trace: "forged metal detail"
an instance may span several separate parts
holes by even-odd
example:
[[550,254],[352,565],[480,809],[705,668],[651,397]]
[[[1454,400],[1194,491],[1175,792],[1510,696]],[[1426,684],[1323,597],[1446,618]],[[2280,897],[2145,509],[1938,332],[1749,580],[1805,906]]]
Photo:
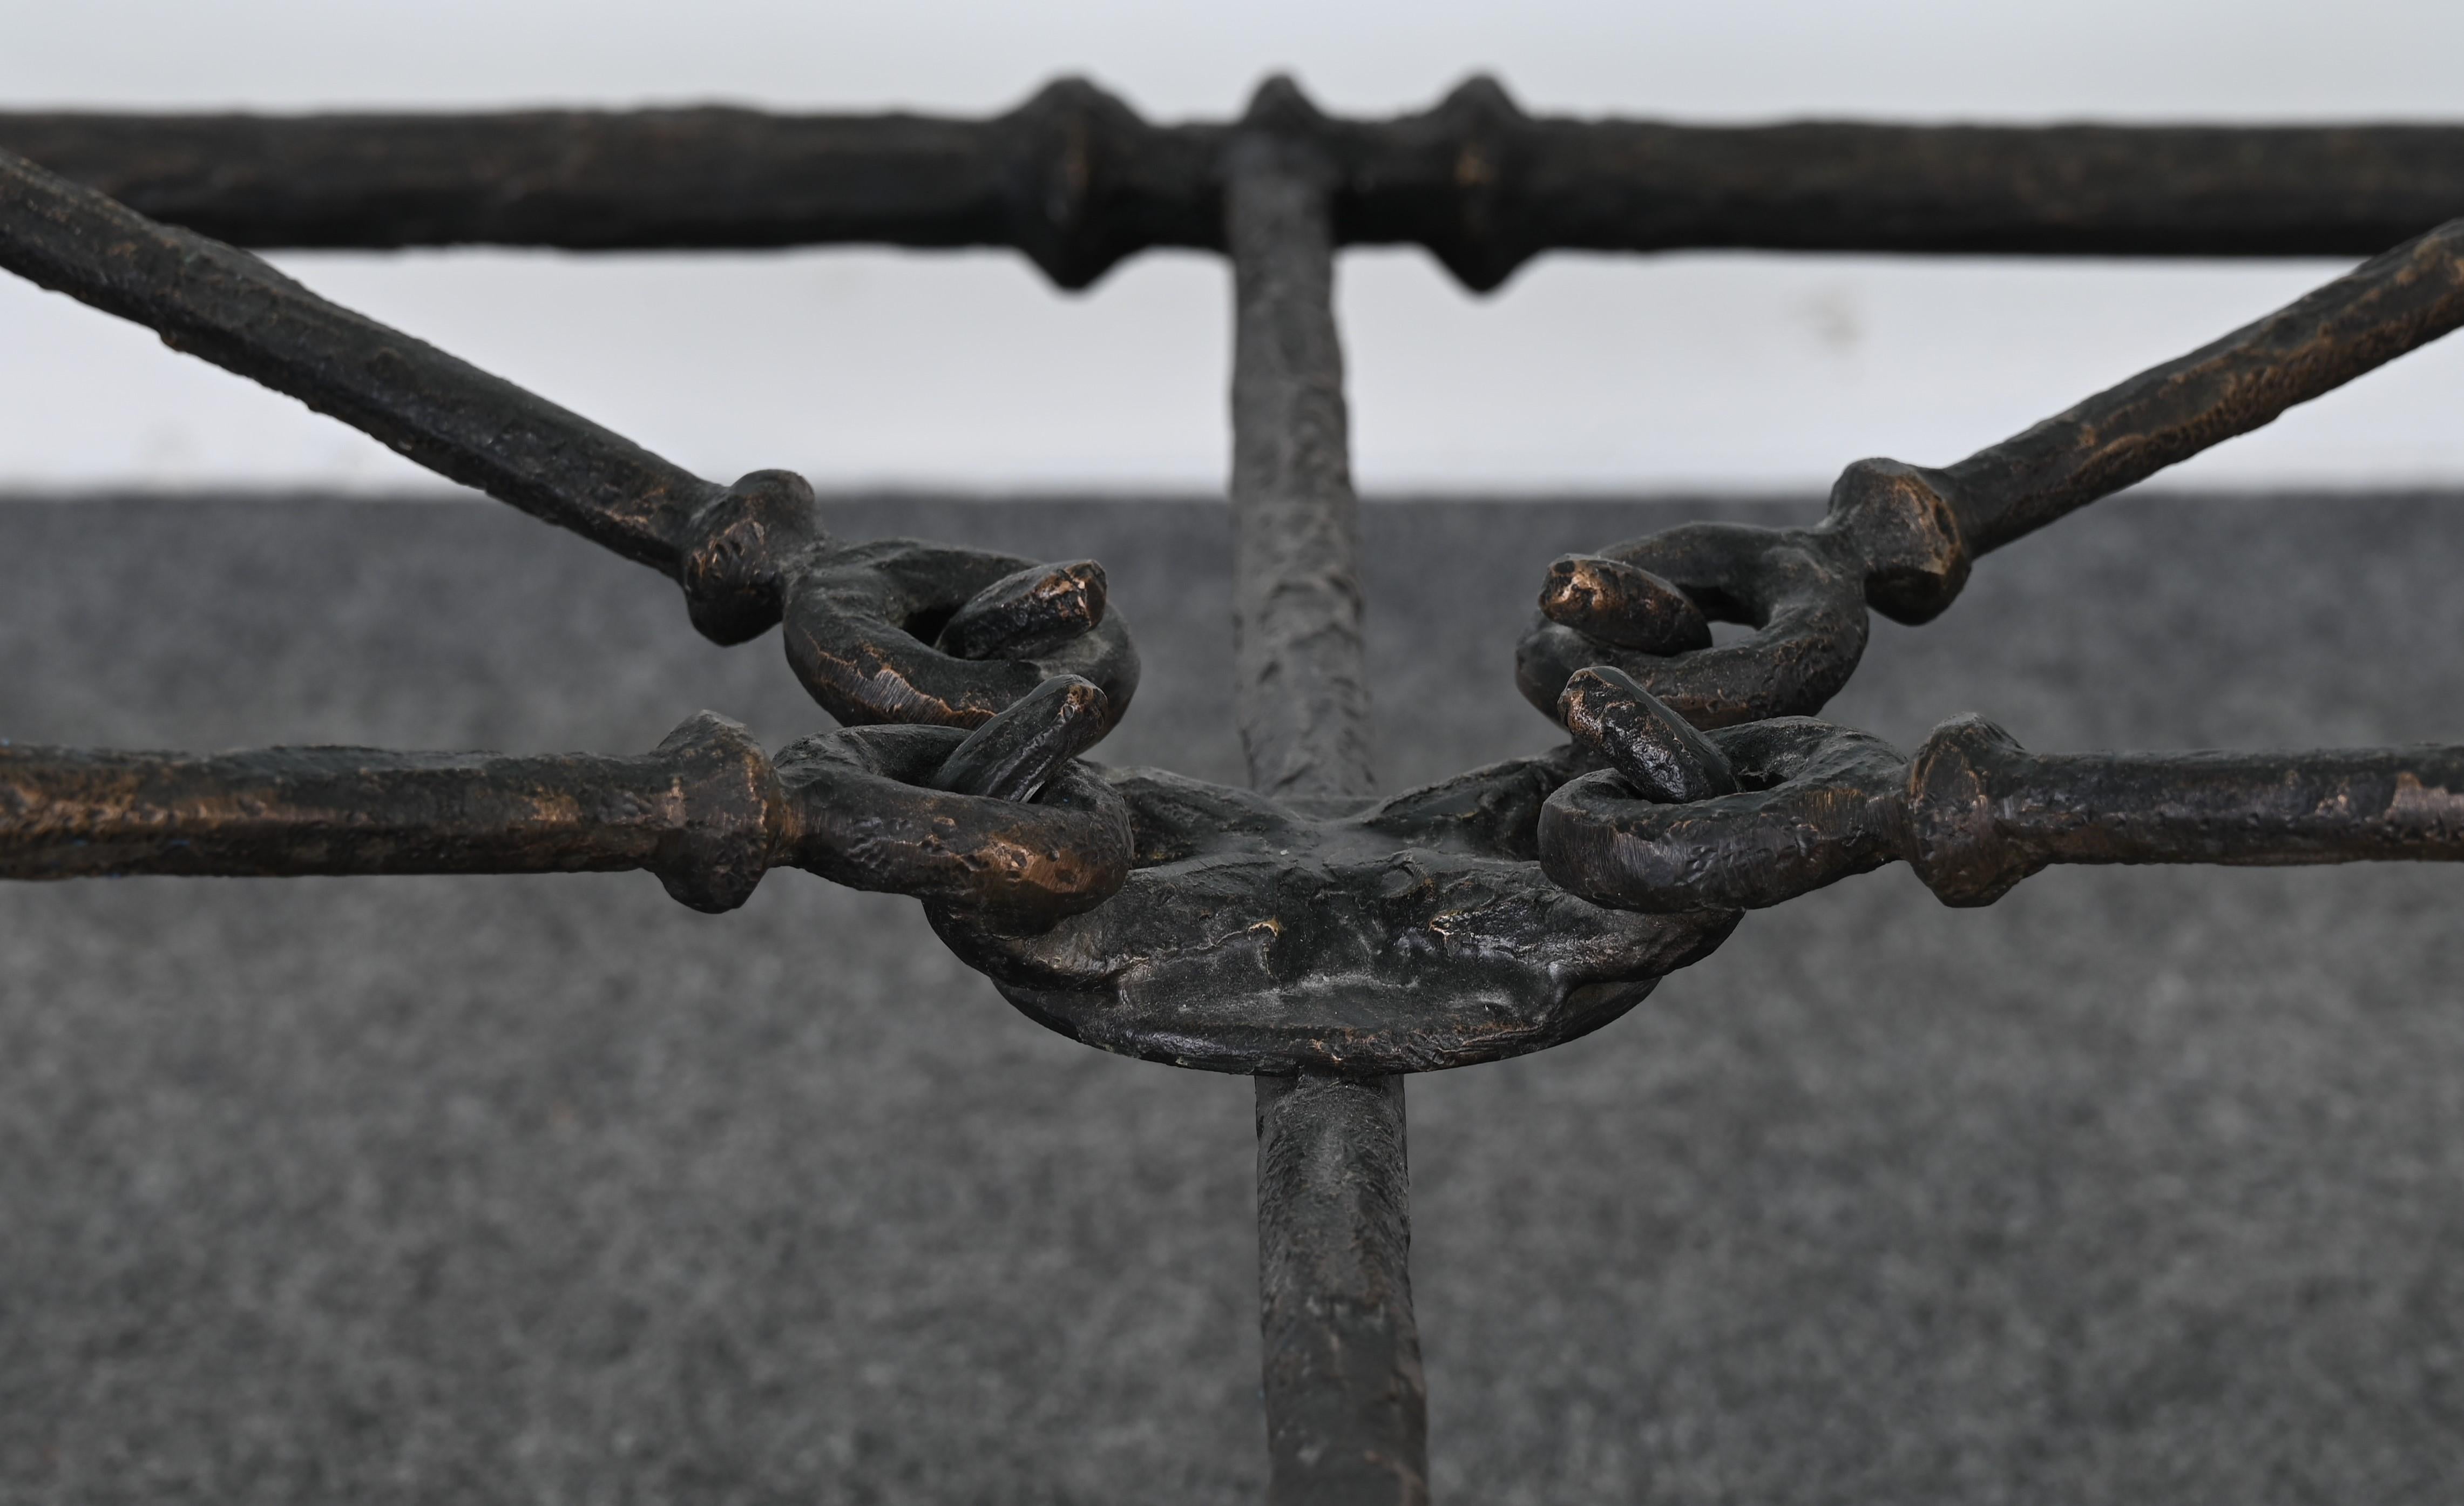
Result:
[[941,938],[1023,1011],[1075,1040],[1148,1059],[1220,1071],[1282,1074],[1307,1070],[1358,1074],[1441,1070],[1539,1051],[1596,1030],[1642,1000],[1661,977],[1707,954],[1734,924],[1734,916],[1645,917],[1595,905],[1552,882],[1538,864],[1542,803],[1586,766],[1566,750],[1485,767],[1340,815],[1313,815],[1255,794],[1147,768],[1113,771],[1105,780],[1128,810],[1134,846],[1126,883],[1110,902],[1029,936],[980,916],[934,915]]
[[[2464,219],[2438,226],[2272,316],[1954,465],[1851,464],[1819,524],[1789,531],[1699,523],[1551,565],[1516,683],[1573,742],[1375,800],[1356,533],[1332,288],[1338,244],[1417,240],[1484,289],[1541,248],[1701,245],[2260,255],[2376,247],[2464,210],[2464,129],[1994,129],[1813,125],[1717,130],[1529,119],[1482,79],[1424,115],[1371,124],[1328,119],[1279,78],[1237,125],[1152,126],[1088,84],[1062,82],[997,121],[767,117],[734,111],[295,121],[0,116],[0,139],[165,214],[258,244],[677,246],[852,240],[1017,246],[1072,287],[1152,244],[1223,248],[1233,260],[1236,701],[1252,790],[1079,762],[1128,708],[1140,667],[1094,561],[1051,564],[907,540],[831,541],[803,478],[780,470],[713,483],[455,358],[320,299],[253,257],[0,152],[0,264],[356,426],[421,463],[676,578],[696,629],[726,644],[779,627],[791,669],[842,727],[765,757],[741,727],[704,712],[642,757],[517,757],[309,747],[207,756],[0,746],[0,877],[649,870],[688,905],[732,909],[777,865],[919,898],[937,935],[1031,1018],[1102,1050],[1257,1077],[1262,1318],[1274,1502],[1426,1502],[1425,1398],[1408,1276],[1409,1198],[1401,1076],[1559,1046],[1609,1022],[1727,938],[1745,912],[1900,860],[1948,904],[1985,904],[2051,862],[2292,863],[2464,858],[2464,747],[2277,754],[2030,754],[1976,718],[1945,722],[1914,755],[1811,718],[1856,668],[1874,610],[1922,623],[1955,599],[1976,558],[2464,323]],[[1751,624],[1746,642],[1717,645],[1712,620]]]
[[[1266,794],[1364,794],[1375,786],[1370,766],[1367,686],[1362,659],[1357,505],[1349,475],[1347,416],[1332,304],[1332,257],[1322,163],[1274,136],[1245,137],[1234,150],[1227,199],[1234,242],[1236,321],[1231,492],[1235,555],[1234,622],[1238,721],[1254,786]],[[1298,109],[1297,95],[1268,86],[1252,113]]]
[[1059,675],[1045,681],[1007,711],[978,727],[935,770],[930,781],[934,788],[1009,801],[1031,801],[1064,764],[1101,739],[1108,720],[1103,693],[1089,682],[1074,675]]
[[306,746],[213,755],[0,746],[0,878],[47,879],[130,875],[273,875],[650,870],[681,902],[715,913],[741,906],[765,871],[798,845],[797,808],[762,752],[739,724],[705,712],[681,724],[652,754],[630,758],[585,755],[523,757]]
[[[300,117],[0,114],[0,144],[165,219],[246,246],[374,247],[486,243],[593,249],[756,247],[831,243],[1017,247],[1064,286],[1083,287],[1126,255],[1157,246],[1225,248],[1219,166],[1232,124],[1151,125],[1093,84],[1065,78],[1005,115],[985,119],[778,115],[733,109]],[[1420,243],[1472,288],[1493,288],[1531,255],[1551,248],[1633,252],[1693,248],[2225,256],[2367,255],[2464,211],[2464,131],[2451,125],[1930,127],[1823,122],[1744,127],[1527,117],[1493,80],[1474,78],[1427,113],[1384,122],[1305,120],[1286,123],[1333,166],[1333,225],[1340,243]]]
[[1764,720],[1707,734],[1742,786],[1736,793],[1689,804],[1663,803],[1613,769],[1586,775],[1553,792],[1537,824],[1541,866],[1552,880],[1597,902],[1650,914],[1731,913],[1774,904],[1903,855],[1904,763],[1900,754],[1878,739],[1802,717]]
[[1102,566],[1090,559],[1065,564],[1029,566],[983,587],[957,609],[934,641],[936,648],[959,658],[1024,657],[1058,648],[1102,623],[1108,605],[1108,581]]
[[970,736],[955,728],[922,725],[846,729],[792,742],[779,757],[779,777],[797,799],[803,824],[795,865],[848,887],[913,895],[942,918],[982,914],[1023,935],[1098,905],[1118,891],[1129,871],[1132,846],[1130,819],[1120,797],[1086,764],[1062,764],[1031,804],[932,787],[932,780],[949,769]]
[[685,592],[690,621],[705,637],[727,647],[752,640],[780,623],[792,572],[825,549],[813,491],[803,477],[783,470],[753,472],[714,497],[694,513],[679,539],[678,580]]
[[[1705,522],[1687,524],[1599,552],[1650,573],[1682,590],[1710,619],[1749,623],[1758,631],[1746,641],[1663,654],[1621,648],[1544,614],[1517,646],[1516,684],[1528,701],[1553,719],[1570,675],[1586,667],[1608,664],[1625,671],[1698,727],[1719,727],[1798,711],[1817,710],[1846,683],[1863,651],[1869,630],[1855,544],[1834,527],[1781,530],[1743,524]],[[1544,594],[1544,607],[1569,608]]]
[[[1086,565],[1054,567],[1067,587],[976,604],[971,599],[1032,562],[899,541],[846,546],[825,542],[807,483],[786,471],[756,471],[728,487],[702,479],[594,424],[425,343],[323,299],[251,255],[146,218],[23,161],[0,154],[0,266],[159,332],[167,343],[286,393],[379,439],[420,464],[679,579],[695,627],[722,644],[751,639],[795,609],[787,643],[799,675],[842,721],[928,720],[971,727],[1024,694],[1049,673],[1082,673],[1102,687],[1115,720],[1133,696],[1138,669],[1126,630],[1105,621],[1100,574]],[[913,630],[964,615],[963,653],[935,648]]]
[[1059,675],[968,733],[945,726],[852,728],[803,740],[781,751],[778,772],[798,814],[794,865],[850,887],[905,894],[954,912],[988,914],[1024,934],[1098,904],[1119,890],[1129,870],[1131,841],[1126,808],[1091,767],[1073,761],[1111,725],[1103,691],[1080,677]]
[[[1965,582],[1968,553],[1987,553],[2217,443],[2269,424],[2287,409],[2323,394],[2464,324],[2464,221],[2455,219],[2378,256],[2287,306],[2185,357],[2145,371],[2005,442],[1933,474],[1878,461],[1852,466],[1835,492],[1834,508],[1869,561],[1868,592],[1878,609],[1903,621],[1923,622],[1944,609]],[[1866,521],[1869,513],[1901,519],[1917,550],[1886,551],[1887,524]],[[1953,555],[1937,565],[1935,543],[1947,511]]]
[[1642,689],[1622,671],[1603,665],[1579,672],[1569,680],[1560,701],[1559,716],[1580,745],[1605,761],[1644,798],[1666,803],[1700,801],[1736,793],[1741,786],[1727,757],[1702,733]]
[[525,757],[308,746],[210,755],[0,746],[0,878],[47,879],[146,874],[246,876],[649,870],[683,903],[715,914],[742,905],[768,868],[794,865],[854,887],[908,893],[940,905],[987,911],[1024,930],[1098,902],[1119,888],[1129,869],[1130,827],[1121,799],[1072,757],[1101,724],[1100,693],[1083,680],[1060,679],[971,735],[936,727],[835,732],[790,746],[776,768],[739,724],[707,712],[685,721],[651,755]]
[[[1553,717],[1569,675],[1594,663],[1618,666],[1700,727],[1816,712],[1846,681],[1864,649],[1866,604],[1903,623],[1930,621],[1956,597],[1977,557],[2341,386],[2464,324],[2464,220],[2452,221],[2386,253],[2278,311],[2180,359],[2149,369],[2018,435],[1939,471],[1877,459],[1852,463],[1834,486],[1826,518],[1812,528],[1775,530],[1730,524],[1690,524],[1600,551],[1649,582],[1593,589],[1574,586],[1580,557],[1554,565],[1541,595],[1542,618],[1518,648],[1517,683],[1532,705]],[[1674,586],[1714,619],[1752,624],[1758,631],[1743,644],[1688,649],[1656,586]],[[1624,621],[1600,631],[1621,606]]]
[[[1988,905],[2031,874],[2054,863],[2291,865],[2379,860],[2464,861],[2464,747],[2432,746],[2288,753],[2030,754],[1992,722],[1969,715],[1942,723],[1909,760],[1872,737],[1808,719],[1773,720],[1708,734],[1743,786],[1740,791],[1678,805],[1617,768],[1574,779],[1551,795],[1538,826],[1541,863],[1552,879],[1603,904],[1665,915],[1766,907],[1895,860],[1906,861],[1946,905]],[[1617,712],[1628,720],[1656,704],[1640,693]],[[1602,678],[1593,698],[1623,698]]]
[[[1355,806],[1374,787],[1360,616],[1357,503],[1351,487],[1340,343],[1334,321],[1330,165],[1305,139],[1321,119],[1287,79],[1272,78],[1253,98],[1244,133],[1225,153],[1225,204],[1235,291],[1232,503],[1236,715],[1252,786],[1263,793]],[[1270,1451],[1269,1503],[1426,1503],[1426,1399],[1408,1275],[1409,1191],[1400,1077],[1351,1077],[1292,1054],[1290,1083],[1257,1077],[1263,1389]],[[1397,916],[1346,906],[1365,874],[1291,860],[1297,841],[1285,840],[1270,866],[1209,860],[1196,851],[1210,834],[1171,817],[1224,802],[1183,781],[1145,828],[1185,861],[1154,866],[1137,948],[1162,963],[1154,973],[1191,1013],[1284,1001],[1298,982],[1317,1054],[1365,1008],[1377,1008],[1357,975],[1394,954]],[[1257,827],[1299,837],[1289,816],[1257,799],[1216,832]],[[1381,898],[1439,889],[1406,867],[1407,857],[1379,872]],[[1249,1019],[1221,1021],[1262,1046],[1292,1022],[1268,1018],[1263,1041]],[[1249,962],[1248,976],[1223,974],[1223,961]],[[1226,917],[1244,922],[1235,937],[1222,934]]]
[[1637,566],[1605,557],[1568,555],[1552,563],[1539,597],[1542,615],[1597,641],[1664,656],[1712,647],[1714,640],[1709,621],[1692,599],[1661,578]]
[[1991,722],[1967,716],[1939,726],[1910,762],[1907,777],[1908,859],[1920,876],[1947,905],[1990,904],[2024,877],[2051,864],[2193,863],[2266,866],[2395,860],[2464,861],[2464,747],[2438,746],[2277,753],[2249,752],[2030,754]]
[[[1107,609],[1099,570],[1084,565],[1040,566],[1018,557],[907,540],[882,540],[813,556],[790,577],[782,639],[790,667],[816,701],[843,723],[922,722],[965,728],[978,725],[1055,675],[1081,675],[1104,692],[1101,726],[1107,732],[1126,710],[1138,683],[1139,661],[1125,626]],[[959,658],[934,643],[955,620],[971,648],[991,648],[984,658]],[[1024,652],[1013,654],[998,635],[1006,630],[1025,635]],[[1074,612],[1089,625],[1069,636],[1063,631]]]

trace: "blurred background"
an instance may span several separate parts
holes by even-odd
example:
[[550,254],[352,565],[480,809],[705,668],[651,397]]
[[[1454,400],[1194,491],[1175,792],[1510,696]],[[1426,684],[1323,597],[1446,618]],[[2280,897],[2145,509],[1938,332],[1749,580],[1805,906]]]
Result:
[[[1493,72],[1529,111],[1736,122],[1833,115],[1925,121],[2441,119],[2463,107],[2464,9],[2411,0],[2087,0],[2054,8],[1920,0],[1766,0],[1732,7],[1542,0],[1525,4],[917,0],[895,5],[526,0],[231,0],[217,4],[16,2],[0,59],[0,99],[11,107],[342,109],[724,101],[788,109],[999,112],[1060,73],[1087,74],[1157,120],[1231,117],[1268,71],[1289,70],[1327,109],[1377,115],[1423,109],[1472,70]],[[2269,309],[2329,274],[2329,267],[1689,255],[1637,260],[1548,255],[1485,299],[1463,293],[1418,249],[1351,253],[1341,274],[1360,483],[1370,492],[1594,491],[1675,487],[1766,491],[1820,484],[1861,454],[1942,463]],[[1055,292],[1017,255],[828,250],[693,256],[576,255],[499,251],[277,256],[309,284],[535,388],[712,476],[785,465],[827,486],[1215,488],[1224,466],[1228,299],[1222,267],[1194,255],[1145,255],[1080,296]],[[148,336],[11,280],[0,288],[0,482],[51,486],[252,484],[393,490],[422,478],[376,445],[213,370],[161,359]],[[2463,347],[2423,353],[2181,471],[2185,484],[2410,483],[2464,476],[2464,435],[2444,400],[2464,366]]]
[[[645,875],[0,885],[0,1502],[1252,1502],[1262,1494],[1250,1085],[1089,1052],[1028,1022],[938,947],[913,904],[781,872],[729,917],[686,912]],[[2451,866],[2054,871],[1984,911],[1947,911],[1894,869],[1749,917],[1732,942],[1576,1047],[1411,1083],[1415,1282],[1431,1387],[1433,1480],[1441,1502],[2451,1502],[2464,1498],[2464,937]],[[902,4],[0,0],[0,108],[307,110],[727,101],[786,109],[1001,111],[1058,73],[1086,73],[1156,119],[1230,116],[1278,68],[1336,112],[1412,112],[1485,69],[1532,110],[1699,120],[2464,121],[2464,7],[2389,0],[1611,3]],[[1851,457],[1947,462],[2281,304],[2343,265],[1773,255],[1545,256],[1477,299],[1417,251],[1359,251],[1340,261],[1381,776],[1399,788],[1556,737],[1510,688],[1511,653],[1549,559],[1704,517],[1801,522]],[[355,433],[61,298],[0,278],[0,739],[198,749],[301,742],[535,751],[646,749],[697,706],[744,719],[771,748],[824,723],[766,640],[720,651],[689,631],[671,585],[590,544],[430,480]],[[778,465],[810,474],[843,537],[915,534],[1048,558],[1101,557],[1148,674],[1105,759],[1233,781],[1225,472],[1229,279],[1214,258],[1148,254],[1071,296],[1007,253],[280,255],[293,275],[716,476]],[[2463,338],[2430,347],[1985,563],[1953,611],[1926,630],[1883,624],[1832,717],[1908,745],[1945,716],[1982,710],[2040,749],[2464,742]]]

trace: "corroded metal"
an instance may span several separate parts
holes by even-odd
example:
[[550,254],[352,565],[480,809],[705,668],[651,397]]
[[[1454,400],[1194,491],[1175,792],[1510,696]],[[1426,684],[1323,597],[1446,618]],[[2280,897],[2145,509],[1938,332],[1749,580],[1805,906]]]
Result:
[[[1238,123],[1154,127],[1087,84],[1061,83],[996,121],[770,117],[729,111],[277,120],[1,115],[0,151],[0,266],[158,331],[169,343],[345,420],[427,466],[671,576],[706,636],[735,644],[780,625],[790,668],[842,727],[766,755],[738,725],[704,712],[648,755],[518,757],[315,747],[206,755],[0,746],[0,878],[647,870],[698,909],[737,907],[774,866],[917,897],[939,937],[1031,1018],[1106,1051],[1257,1077],[1262,1319],[1275,1501],[1425,1502],[1425,1398],[1408,1279],[1409,1184],[1401,1076],[1549,1049],[1606,1025],[1729,936],[1745,912],[1901,860],[1949,904],[1985,904],[2049,863],[2293,863],[2464,858],[2464,748],[2037,756],[1978,718],[1947,721],[1913,756],[1812,717],[1856,668],[1872,610],[1922,623],[1951,604],[1978,557],[2464,324],[2464,128],[2017,129],[1813,125],[1725,130],[1530,119],[1480,80],[1425,115],[1376,123],[1331,120],[1276,79]],[[1343,243],[1418,241],[1480,288],[1541,249],[1681,246],[2264,255],[2362,250],[2415,236],[2291,306],[1950,467],[1855,462],[1811,529],[1692,525],[1551,565],[1516,679],[1570,743],[1376,800],[1332,258]],[[1070,286],[1154,244],[1224,249],[1234,269],[1235,698],[1252,789],[1083,761],[1128,707],[1138,661],[1094,561],[1049,564],[908,540],[829,540],[803,480],[780,470],[712,482],[520,388],[310,293],[248,254],[140,210],[257,244],[676,246],[851,240],[1017,246]],[[1714,620],[1752,625],[1744,642],[1715,643]]]
[[[986,119],[772,114],[736,109],[305,116],[0,114],[0,144],[160,218],[255,247],[390,247],[483,243],[634,249],[848,243],[1016,247],[1064,286],[1085,286],[1124,257],[1151,247],[1227,248],[1222,161],[1238,123],[1153,124],[1091,83],[1062,79],[1009,113]],[[1494,288],[1528,257],[1551,248],[1639,252],[1689,248],[2216,256],[2367,255],[2464,212],[2464,128],[2445,124],[2024,127],[1816,122],[1745,127],[1527,116],[1494,80],[1474,78],[1427,112],[1381,122],[1301,117],[1285,125],[1330,164],[1333,233],[1340,244],[1421,244],[1472,288]]]

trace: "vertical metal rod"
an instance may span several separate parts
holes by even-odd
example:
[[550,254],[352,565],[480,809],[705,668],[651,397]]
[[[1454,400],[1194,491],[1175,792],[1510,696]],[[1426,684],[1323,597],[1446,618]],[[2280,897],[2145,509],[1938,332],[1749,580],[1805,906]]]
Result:
[[[1357,505],[1350,478],[1341,355],[1332,312],[1332,254],[1327,173],[1299,144],[1260,133],[1235,143],[1229,161],[1226,213],[1237,304],[1232,487],[1238,718],[1254,787],[1280,797],[1366,795],[1373,787],[1357,571]],[[1264,1386],[1274,1506],[1420,1506],[1427,1501],[1425,1388],[1408,1278],[1409,1192],[1401,1078],[1256,1078]]]
[[1409,1196],[1402,1078],[1256,1077],[1264,1385],[1270,1462],[1269,1506],[1426,1506],[1426,1388],[1408,1282]]
[[1227,207],[1236,297],[1232,482],[1237,717],[1254,788],[1270,795],[1364,795],[1374,789],[1357,570],[1358,517],[1349,468],[1342,359],[1332,310],[1332,248],[1326,179],[1298,145],[1257,135],[1239,142],[1233,150]]

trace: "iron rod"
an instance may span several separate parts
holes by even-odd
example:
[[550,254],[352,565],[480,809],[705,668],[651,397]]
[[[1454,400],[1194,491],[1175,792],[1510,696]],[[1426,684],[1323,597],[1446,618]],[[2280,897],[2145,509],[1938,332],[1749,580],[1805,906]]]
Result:
[[0,149],[0,268],[155,331],[169,344],[339,418],[425,467],[671,575],[682,570],[693,516],[725,489],[500,377],[316,294],[254,255],[144,215],[91,188]]
[[[1283,798],[1367,796],[1373,786],[1357,573],[1357,503],[1350,482],[1340,349],[1333,318],[1331,172],[1308,145],[1261,130],[1229,150],[1226,204],[1236,287],[1233,481],[1237,710],[1253,786]],[[1273,1506],[1415,1506],[1427,1500],[1425,1389],[1409,1286],[1409,1183],[1401,1077],[1256,1077],[1263,1368]],[[1292,107],[1297,94],[1270,83],[1252,117]]]
[[[729,109],[276,116],[0,113],[0,144],[154,215],[253,247],[387,247],[483,243],[597,249],[673,249],[840,243],[1017,247],[1066,286],[1084,286],[1125,256],[1152,247],[1225,248],[1221,165],[1235,124],[1152,124],[1090,83],[1066,79],[996,118],[797,115]],[[1689,248],[2116,255],[2366,255],[2464,211],[2464,127],[2447,123],[2012,126],[1823,122],[1731,126],[1526,116],[1496,83],[1476,78],[1425,114],[1370,122],[1309,117],[1286,122],[1333,167],[1331,224],[1338,243],[1420,243],[1474,288],[1492,288],[1540,250],[1652,251]]]
[[1348,1078],[1306,1073],[1296,1077],[1257,1076],[1263,1370],[1270,1464],[1269,1506],[1426,1506],[1426,1388],[1409,1286],[1409,1185],[1402,1077]]
[[1233,395],[1232,516],[1235,555],[1236,713],[1253,786],[1271,796],[1366,795],[1374,789],[1357,570],[1358,513],[1348,464],[1348,429],[1340,347],[1332,313],[1333,261],[1323,176],[1285,144],[1261,137],[1237,150],[1228,199],[1235,231],[1236,341]]

